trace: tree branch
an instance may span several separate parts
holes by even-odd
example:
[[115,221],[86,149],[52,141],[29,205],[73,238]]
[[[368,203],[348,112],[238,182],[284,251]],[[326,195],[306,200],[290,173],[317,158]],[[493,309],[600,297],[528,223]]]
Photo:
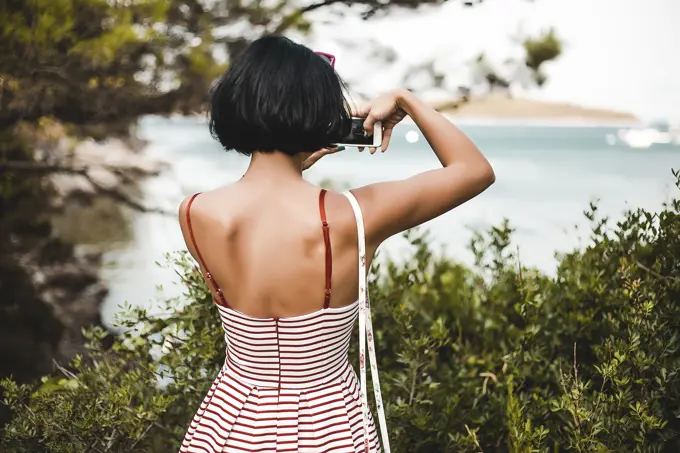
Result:
[[[339,3],[350,3],[346,0],[324,0],[317,3],[313,3],[307,6],[298,9],[292,13],[284,17],[271,34],[280,34],[286,31],[297,20],[305,14],[320,8]],[[354,2],[357,3],[364,3],[362,2]]]
[[[361,16],[365,19],[368,19],[378,11],[388,8],[395,7],[406,7],[415,8],[423,4],[441,4],[448,0],[426,0],[422,1],[406,0],[392,0],[388,2],[382,2],[378,0],[361,0],[357,1],[347,0],[323,0],[298,9],[292,13],[284,17],[276,28],[271,32],[274,34],[280,34],[286,31],[298,19],[305,14],[313,11],[317,9],[340,3],[348,5],[354,5],[359,4],[369,6],[370,9]],[[465,0],[462,5],[469,7],[477,3],[481,3],[481,0]]]
[[21,172],[26,172],[42,174],[53,173],[61,173],[85,175],[88,172],[86,167],[78,168],[54,164],[50,164],[28,161],[0,161],[0,170],[7,170]]
[[147,207],[133,199],[123,192],[114,188],[109,188],[102,185],[89,175],[87,167],[73,167],[61,165],[27,161],[0,161],[0,171],[7,171],[26,172],[42,174],[59,173],[78,175],[85,177],[90,184],[94,187],[99,195],[103,195],[113,199],[137,211],[144,213],[155,213],[167,216],[174,216],[175,214],[161,208]]

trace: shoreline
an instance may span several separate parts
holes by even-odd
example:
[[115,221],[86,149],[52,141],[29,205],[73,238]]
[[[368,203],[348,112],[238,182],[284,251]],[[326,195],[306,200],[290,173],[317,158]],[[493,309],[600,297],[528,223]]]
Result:
[[481,122],[490,120],[497,124],[505,122],[522,125],[535,124],[543,125],[562,124],[574,125],[579,127],[596,126],[643,125],[643,121],[635,115],[630,113],[595,107],[588,107],[562,102],[545,101],[519,97],[512,97],[507,94],[492,94],[481,97],[473,97],[465,102],[453,101],[432,101],[428,103],[448,117],[469,122],[474,121]]

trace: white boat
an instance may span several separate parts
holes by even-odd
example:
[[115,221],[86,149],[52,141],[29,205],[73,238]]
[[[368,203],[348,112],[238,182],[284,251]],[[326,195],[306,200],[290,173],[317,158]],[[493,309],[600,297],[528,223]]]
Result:
[[677,145],[680,145],[680,120],[677,121],[669,123],[669,133],[671,136],[672,141]]
[[[664,124],[655,124],[640,128],[620,129],[617,135],[618,140],[633,148],[645,149],[657,144],[668,145],[680,145],[680,122],[668,122]],[[611,144],[612,138],[607,136],[607,142]]]

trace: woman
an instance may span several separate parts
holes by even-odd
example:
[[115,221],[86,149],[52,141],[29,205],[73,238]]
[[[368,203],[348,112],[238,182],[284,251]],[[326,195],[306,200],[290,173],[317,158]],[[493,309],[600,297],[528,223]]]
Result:
[[[200,265],[218,307],[227,342],[226,362],[188,429],[180,451],[235,452],[380,452],[380,442],[366,399],[363,352],[365,337],[360,337],[361,384],[349,363],[347,351],[353,326],[359,316],[360,328],[368,331],[369,353],[373,353],[366,297],[366,269],[379,245],[391,236],[439,216],[481,193],[494,181],[494,173],[488,161],[462,132],[407,90],[396,90],[379,97],[356,114],[365,119],[364,128],[369,133],[383,133],[382,152],[387,150],[394,126],[408,114],[415,122],[443,166],[405,180],[379,183],[355,189],[346,195],[327,192],[303,180],[302,171],[325,155],[339,151],[332,146],[350,130],[350,112],[341,81],[332,67],[334,59],[280,37],[265,37],[253,43],[230,67],[212,93],[210,130],[225,148],[251,156],[250,167],[239,182],[186,199],[180,207],[180,223],[188,249]],[[376,393],[385,450],[389,451],[378,389]],[[373,130],[379,120],[383,130]]]

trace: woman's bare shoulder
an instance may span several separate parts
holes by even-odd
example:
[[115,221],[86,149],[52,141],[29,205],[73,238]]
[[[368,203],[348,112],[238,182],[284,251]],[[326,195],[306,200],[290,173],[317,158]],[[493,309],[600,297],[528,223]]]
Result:
[[183,230],[188,227],[189,218],[193,219],[220,219],[223,221],[229,218],[233,212],[238,212],[239,208],[239,201],[242,197],[239,194],[239,189],[233,184],[210,190],[193,194],[184,198],[180,204],[178,212],[179,216],[179,223]]

